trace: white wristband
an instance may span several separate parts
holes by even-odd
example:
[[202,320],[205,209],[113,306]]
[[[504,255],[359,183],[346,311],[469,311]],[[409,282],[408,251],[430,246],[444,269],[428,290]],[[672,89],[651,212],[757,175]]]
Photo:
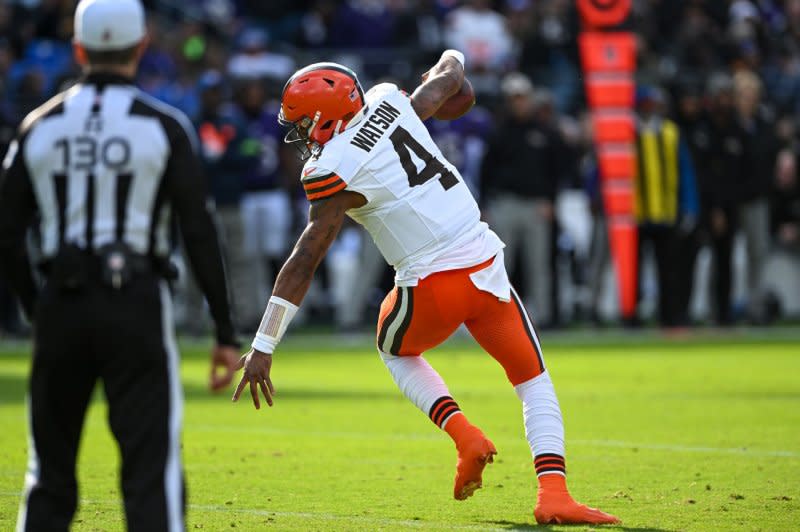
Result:
[[298,310],[298,306],[286,300],[276,296],[272,296],[269,301],[258,330],[251,345],[256,350],[265,353],[273,353],[294,316]]
[[272,354],[277,346],[277,342],[273,339],[267,336],[257,332],[251,345],[252,348],[262,353],[268,354]]
[[449,49],[443,52],[442,57],[449,56],[453,57],[461,63],[462,67],[466,66],[465,65],[465,57],[463,53],[457,50],[453,49]]

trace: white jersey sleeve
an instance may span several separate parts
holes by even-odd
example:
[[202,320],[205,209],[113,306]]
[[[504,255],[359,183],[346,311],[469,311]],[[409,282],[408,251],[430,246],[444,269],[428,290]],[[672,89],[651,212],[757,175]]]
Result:
[[[348,211],[349,216],[366,228],[387,261],[396,268],[399,281],[410,281],[413,285],[433,263],[444,270],[450,267],[466,267],[491,257],[504,246],[480,219],[479,208],[458,170],[446,160],[412,107],[409,97],[394,85],[386,83],[373,87],[365,96],[367,106],[362,118],[327,143],[320,154],[306,163],[302,179],[309,201],[315,201],[345,189],[360,193],[368,200],[365,206]],[[465,253],[465,246],[479,241],[476,254]],[[456,263],[448,264],[447,256],[458,256]],[[487,244],[486,236],[495,238]]]
[[311,203],[330,197],[336,193],[346,188],[346,183],[335,171],[338,166],[338,162],[333,158],[341,153],[331,150],[326,157],[312,159],[304,165],[302,172],[301,181],[307,198]]

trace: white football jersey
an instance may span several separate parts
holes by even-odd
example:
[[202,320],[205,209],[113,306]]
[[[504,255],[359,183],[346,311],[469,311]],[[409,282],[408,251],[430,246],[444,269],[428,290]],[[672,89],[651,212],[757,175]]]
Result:
[[361,193],[368,200],[365,206],[346,212],[350,217],[366,228],[386,260],[397,270],[396,283],[401,286],[413,286],[421,279],[434,272],[473,266],[494,257],[505,245],[480,218],[479,208],[458,170],[445,159],[414,110],[409,97],[392,84],[384,83],[374,87],[365,95],[366,107],[362,117],[328,142],[320,153],[305,163],[301,179],[308,198],[311,202],[329,197],[342,189]]

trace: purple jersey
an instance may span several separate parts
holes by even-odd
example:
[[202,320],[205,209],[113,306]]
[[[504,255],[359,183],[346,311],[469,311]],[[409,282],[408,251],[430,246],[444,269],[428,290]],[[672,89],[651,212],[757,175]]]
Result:
[[283,181],[281,174],[282,170],[280,162],[280,149],[285,133],[277,120],[278,107],[276,103],[272,102],[266,105],[262,113],[254,118],[245,115],[247,137],[256,140],[260,145],[260,156],[256,165],[245,174],[245,189],[249,191],[268,190],[280,187]]
[[451,162],[458,169],[475,198],[479,200],[479,181],[481,165],[486,148],[486,142],[492,126],[491,114],[484,108],[476,106],[465,115],[453,121],[443,121],[429,118],[425,123],[433,139],[447,160]]

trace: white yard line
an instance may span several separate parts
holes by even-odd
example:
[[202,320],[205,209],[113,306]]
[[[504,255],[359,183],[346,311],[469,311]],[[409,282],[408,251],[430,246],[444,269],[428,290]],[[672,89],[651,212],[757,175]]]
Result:
[[573,444],[591,446],[613,447],[624,448],[638,448],[652,450],[661,450],[679,452],[687,452],[749,455],[755,457],[783,457],[796,458],[800,457],[800,452],[784,450],[771,450],[755,449],[744,447],[720,447],[698,446],[691,446],[675,444],[659,444],[639,443],[610,440],[567,440],[567,444]]
[[[213,425],[205,424],[199,425],[187,424],[185,431],[190,432],[221,432],[289,435],[343,439],[352,439],[394,441],[434,441],[447,439],[440,434],[436,433],[427,434],[417,433],[389,433],[346,431],[311,431],[262,427],[244,427],[236,425]],[[787,450],[770,450],[742,447],[726,447],[696,446],[677,444],[645,443],[611,440],[594,440],[566,439],[567,446],[575,445],[586,446],[656,450],[676,452],[688,452],[718,454],[735,454],[754,457],[771,457],[800,458],[800,452]],[[509,438],[492,439],[496,441],[509,441]]]

